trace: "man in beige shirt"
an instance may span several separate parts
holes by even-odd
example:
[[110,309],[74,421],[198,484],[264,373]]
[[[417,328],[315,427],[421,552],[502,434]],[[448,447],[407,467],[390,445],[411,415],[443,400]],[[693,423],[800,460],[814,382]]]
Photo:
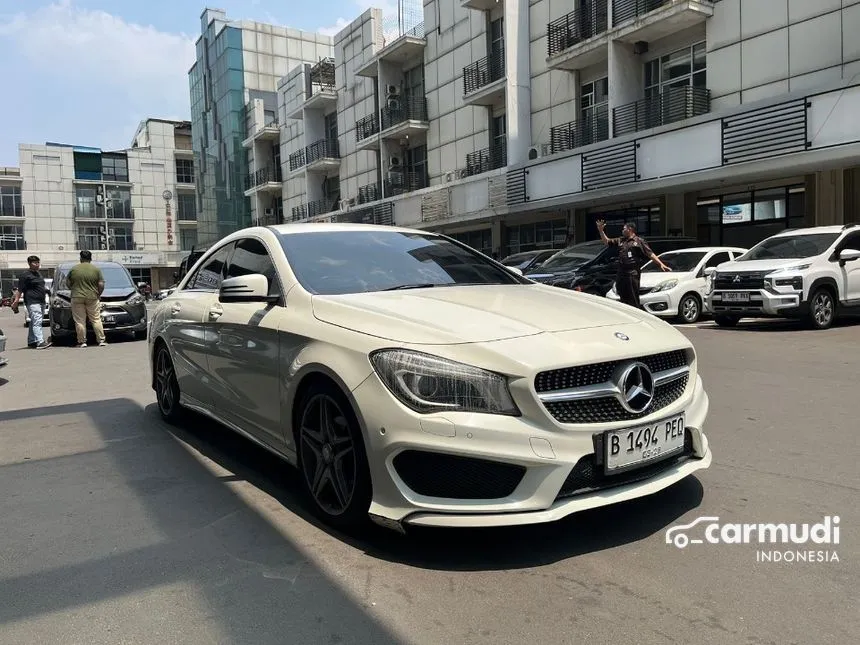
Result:
[[92,253],[83,249],[80,253],[80,262],[71,269],[68,275],[68,282],[71,292],[72,312],[75,324],[78,346],[86,348],[86,322],[88,318],[95,333],[99,346],[107,346],[106,339],[101,319],[100,297],[105,287],[104,277],[101,270],[96,266],[92,264]]

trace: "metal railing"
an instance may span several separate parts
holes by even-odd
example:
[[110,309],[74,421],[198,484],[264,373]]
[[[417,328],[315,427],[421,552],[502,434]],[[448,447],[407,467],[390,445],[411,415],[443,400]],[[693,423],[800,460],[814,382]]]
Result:
[[428,187],[429,181],[426,173],[422,172],[408,171],[393,173],[389,173],[389,178],[384,183],[384,194],[386,197],[408,193]]
[[363,204],[373,202],[382,198],[382,194],[381,185],[377,182],[360,187],[358,188],[357,204]]
[[361,141],[379,133],[379,118],[377,114],[373,113],[356,121],[355,127],[356,129],[356,142]]
[[551,154],[570,150],[607,140],[609,136],[609,119],[608,109],[592,118],[586,118],[552,127],[550,131]]
[[268,183],[282,183],[282,173],[280,168],[265,167],[245,176],[245,190]]
[[386,130],[406,121],[418,121],[425,122],[428,120],[427,113],[427,104],[426,97],[422,96],[405,96],[401,98],[393,99],[381,110],[381,130]]
[[579,8],[552,22],[547,24],[547,55],[552,56],[606,31],[608,27],[608,0],[590,0]]
[[336,139],[320,139],[305,147],[305,161],[307,165],[322,159],[340,159],[339,148],[339,141]]
[[613,0],[613,26],[617,26],[631,19],[640,17],[669,3],[672,0]]
[[292,208],[292,221],[301,221],[316,216],[335,211],[339,209],[339,199],[324,198],[316,201],[304,203]]
[[682,87],[665,87],[660,94],[618,107],[613,110],[613,136],[618,136],[668,124],[708,113],[710,109],[710,89],[688,86]]
[[469,176],[480,174],[492,170],[505,167],[507,164],[507,142],[498,142],[489,147],[466,155],[466,175]]
[[305,149],[303,148],[291,154],[290,154],[288,159],[290,171],[294,171],[306,165],[305,153]]
[[331,57],[327,57],[322,59],[310,68],[310,80],[312,84],[327,89],[332,89],[335,85],[335,60]]
[[504,50],[502,47],[499,52],[493,53],[463,68],[463,78],[464,94],[467,95],[505,77],[505,59]]

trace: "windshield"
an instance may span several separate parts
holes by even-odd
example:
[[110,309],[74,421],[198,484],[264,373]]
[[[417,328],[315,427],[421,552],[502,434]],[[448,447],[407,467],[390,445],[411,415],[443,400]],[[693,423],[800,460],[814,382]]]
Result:
[[839,238],[839,233],[807,233],[809,234],[787,235],[769,238],[760,243],[736,260],[738,261],[798,259],[813,257],[823,253]]
[[[105,280],[105,289],[116,289],[135,288],[130,276],[124,268],[117,266],[112,266],[96,265],[101,270]],[[67,280],[69,267],[58,279],[58,291],[69,290],[68,279]]]
[[[667,252],[659,256],[660,260],[672,269],[673,272],[688,272],[693,271],[706,254],[706,252]],[[658,272],[662,271],[661,267],[652,261],[650,261],[642,267],[641,272]]]
[[572,270],[581,265],[597,257],[606,248],[602,241],[594,241],[579,244],[572,246],[557,253],[540,266],[539,271],[545,273],[559,272]]
[[502,260],[502,264],[506,266],[521,266],[532,260],[539,253],[527,252],[509,256]]
[[281,245],[300,284],[311,294],[334,295],[398,289],[440,287],[459,285],[507,285],[528,283],[489,261],[476,252],[458,245],[444,238],[425,234],[375,230],[349,230],[279,235]]

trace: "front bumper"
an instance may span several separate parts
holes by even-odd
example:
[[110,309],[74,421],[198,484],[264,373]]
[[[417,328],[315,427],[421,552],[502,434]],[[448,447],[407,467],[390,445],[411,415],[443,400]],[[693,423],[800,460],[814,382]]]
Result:
[[[679,303],[681,294],[671,290],[669,291],[640,293],[639,297],[640,303],[645,311],[659,317],[673,318],[679,315]],[[616,301],[621,301],[617,291],[612,290],[607,293],[607,298]]]
[[[106,302],[102,304],[102,320],[103,328],[106,334],[119,333],[139,332],[147,329],[147,309],[144,303],[137,305],[127,305],[123,303]],[[62,307],[52,306],[50,316],[51,334],[58,337],[75,335],[76,333],[71,307]],[[88,319],[86,325],[88,333],[92,331],[92,325]]]
[[[406,524],[433,526],[470,527],[530,524],[558,520],[570,514],[652,494],[711,464],[709,442],[702,430],[710,404],[700,378],[696,378],[677,401],[652,415],[632,422],[561,426],[550,419],[538,425],[534,420],[496,415],[463,413],[415,414],[396,401],[374,373],[352,392],[363,418],[374,493],[369,512],[375,522],[388,526]],[[595,457],[595,434],[606,430],[640,426],[684,411],[686,416],[687,454],[612,477],[594,475],[595,486],[572,486],[571,478],[587,476]],[[485,491],[495,482],[497,490],[506,489],[503,495],[433,496],[416,492],[418,472],[428,472],[428,464],[436,461],[445,471],[435,479],[442,483],[459,481],[461,489]],[[462,461],[491,465],[484,473],[473,469],[457,470]],[[429,462],[421,464],[410,457],[429,454]],[[509,476],[517,468],[522,475]]]
[[790,317],[803,314],[804,303],[802,299],[802,292],[794,290],[785,290],[777,293],[773,293],[764,289],[752,290],[716,290],[709,294],[707,298],[709,309],[716,315],[724,315],[742,317],[757,316]]

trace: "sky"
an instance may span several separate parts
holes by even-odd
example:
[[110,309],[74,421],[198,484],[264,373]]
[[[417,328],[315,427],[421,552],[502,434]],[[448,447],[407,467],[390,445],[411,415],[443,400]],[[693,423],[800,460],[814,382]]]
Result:
[[[108,149],[127,148],[141,120],[150,117],[170,119],[190,119],[187,72],[194,61],[194,42],[200,34],[199,18],[206,0],[0,0],[0,55],[4,80],[0,100],[0,166],[18,166],[18,143],[57,142]],[[333,34],[371,6],[382,8],[384,16],[393,15],[398,0],[210,0],[208,6],[225,10],[229,19],[245,19]]]

